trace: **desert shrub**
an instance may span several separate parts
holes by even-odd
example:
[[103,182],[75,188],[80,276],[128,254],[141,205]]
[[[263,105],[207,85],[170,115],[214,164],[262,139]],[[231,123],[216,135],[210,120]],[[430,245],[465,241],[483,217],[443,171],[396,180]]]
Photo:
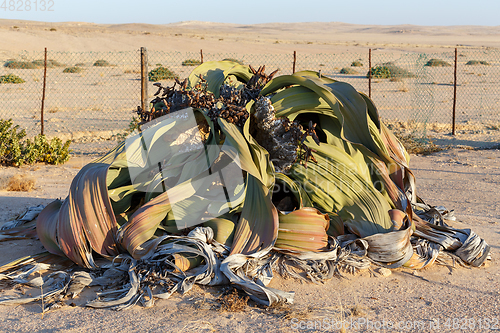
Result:
[[55,28],[50,28],[50,31],[57,31],[57,29]]
[[367,75],[368,78],[371,72],[371,78],[389,78],[391,77],[391,73],[388,67],[386,66],[377,66],[371,68]]
[[107,61],[102,59],[98,59],[100,60],[95,61],[93,65],[94,66],[98,67],[102,67],[113,66]]
[[433,59],[435,58],[431,59],[423,66],[438,67],[448,67],[452,65],[443,60],[439,59]]
[[25,81],[21,78],[13,74],[9,74],[1,76],[0,77],[0,84],[6,83],[10,83],[15,84],[25,83]]
[[487,65],[487,66],[491,64],[486,61],[472,60],[468,61],[465,65]]
[[371,71],[371,77],[374,78],[411,78],[416,76],[413,73],[402,68],[398,66],[391,62],[389,62],[378,66],[372,67],[367,74],[367,78]]
[[8,60],[4,65],[4,67],[14,69],[36,69],[37,67],[37,65],[32,62],[24,61]]
[[421,138],[417,137],[413,134],[409,134],[395,133],[395,135],[403,145],[409,154],[427,155],[444,150],[439,146],[438,146],[431,140],[427,138]]
[[87,65],[84,63],[76,63],[75,66],[78,67],[84,67]]
[[230,61],[235,62],[241,65],[244,65],[244,62],[240,60],[233,58],[226,58],[221,61]]
[[[32,69],[43,68],[44,66],[44,61],[43,59],[39,59],[30,62],[28,61],[22,61],[10,60],[5,63],[4,66],[5,67],[13,69]],[[65,65],[57,61],[52,59],[48,59],[47,62],[47,67],[50,68],[57,67],[61,67],[65,66]]]
[[340,70],[341,75],[342,74],[358,74],[358,71],[349,67],[345,67]]
[[357,60],[355,62],[354,60],[351,64],[351,67],[363,67],[363,63],[361,61]]
[[76,66],[72,66],[74,67],[68,67],[63,70],[63,73],[81,73],[83,70],[83,68]]
[[182,62],[182,66],[197,66],[201,64],[201,62],[200,60],[192,59],[187,59]]
[[29,139],[24,140],[26,133],[24,129],[19,131],[19,125],[12,126],[13,124],[11,119],[7,120],[0,119],[0,163],[8,165],[19,166],[26,164],[33,164],[37,162],[43,162],[51,164],[60,164],[66,162],[69,158],[70,151],[69,146],[72,141],[68,140],[63,144],[62,139],[56,138],[48,141],[45,135],[38,135],[34,137],[32,141]]
[[173,72],[169,69],[166,67],[160,66],[148,72],[148,77],[149,81],[156,82],[160,80],[173,79],[178,78],[178,75]]
[[[59,67],[63,67],[66,65],[61,63],[56,60],[52,59],[48,59],[47,62],[47,66],[48,68]],[[43,59],[40,59],[32,61],[32,65],[33,64],[38,68],[44,67],[44,61]]]

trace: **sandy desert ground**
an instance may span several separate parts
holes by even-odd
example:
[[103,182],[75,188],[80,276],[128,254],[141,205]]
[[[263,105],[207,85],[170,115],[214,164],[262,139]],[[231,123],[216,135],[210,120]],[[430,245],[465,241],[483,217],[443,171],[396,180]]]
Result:
[[[385,320],[404,327],[384,330],[390,332],[414,332],[418,324],[424,332],[461,331],[453,327],[453,320],[467,329],[474,323],[490,321],[491,326],[500,319],[500,267],[498,263],[500,244],[500,209],[497,205],[500,185],[499,150],[450,149],[427,156],[412,156],[411,166],[416,175],[418,194],[431,204],[439,204],[455,210],[458,221],[453,226],[460,228],[471,228],[491,245],[492,259],[484,267],[474,268],[435,266],[416,272],[409,269],[395,269],[389,277],[371,276],[367,271],[355,276],[346,274],[344,279],[335,278],[322,285],[317,285],[274,277],[271,287],[295,292],[295,305],[270,309],[260,307],[251,302],[240,312],[223,312],[218,309],[218,299],[222,289],[198,287],[183,296],[176,294],[170,300],[157,302],[152,309],[135,308],[121,312],[84,308],[85,301],[93,298],[95,290],[85,292],[82,299],[65,301],[69,305],[42,315],[41,304],[12,307],[0,307],[0,331],[17,332],[37,331],[44,332],[96,332],[103,331],[152,332],[157,331],[192,332],[294,332],[300,327],[316,324],[316,331],[331,331],[328,326],[342,319],[359,326],[350,327],[346,332],[375,331],[362,322],[381,323]],[[19,168],[0,168],[0,175],[26,174],[36,178],[36,189],[30,192],[16,192],[0,191],[0,222],[9,221],[30,205],[45,204],[56,198],[66,196],[71,180],[82,166],[92,160],[94,156],[76,157],[63,166],[36,165]],[[41,242],[33,240],[0,242],[1,265],[22,255],[35,254],[42,250]],[[440,329],[429,326],[440,321]],[[449,318],[452,326],[445,326]],[[476,328],[471,331],[486,331]]]
[[[455,138],[449,135],[449,130],[434,129],[435,142],[441,146],[453,148],[426,156],[412,156],[411,167],[417,178],[417,193],[430,204],[442,205],[454,210],[459,221],[453,225],[459,228],[471,228],[492,246],[492,261],[479,268],[434,266],[416,273],[408,269],[396,269],[389,277],[372,276],[367,272],[341,279],[334,278],[322,285],[307,284],[275,277],[271,287],[296,292],[294,305],[268,310],[251,303],[240,312],[222,312],[217,309],[217,299],[221,293],[221,289],[197,287],[185,296],[175,295],[168,301],[160,301],[151,309],[135,308],[122,312],[84,308],[84,301],[93,297],[91,289],[85,292],[83,299],[66,301],[75,304],[42,315],[40,304],[14,307],[0,307],[0,331],[17,332],[37,331],[44,332],[152,332],[161,331],[186,332],[294,332],[310,325],[312,331],[339,331],[326,326],[342,319],[359,324],[358,328],[348,327],[347,332],[376,331],[360,323],[370,321],[376,325],[385,321],[404,325],[386,332],[413,332],[417,324],[425,332],[460,331],[491,331],[478,329],[479,321],[500,330],[500,269],[498,262],[500,243],[500,209],[498,205],[500,178],[500,151],[496,149],[472,150],[463,148],[497,146],[499,141],[498,129],[464,127]],[[500,47],[499,27],[358,26],[339,23],[275,24],[248,26],[223,25],[214,23],[192,22],[161,26],[145,25],[117,25],[109,26],[84,23],[39,23],[2,20],[0,24],[0,55],[7,58],[21,50],[39,50],[44,47],[62,51],[125,51],[144,46],[166,51],[179,50],[198,52],[201,47],[208,52],[268,53],[271,46],[274,53],[295,51],[304,53],[365,51],[370,47],[394,52],[450,50],[460,43],[462,48],[477,47]],[[61,166],[38,165],[19,168],[0,167],[0,178],[22,173],[36,178],[36,188],[29,192],[0,191],[0,224],[13,218],[29,206],[48,203],[56,198],[65,198],[70,182],[81,167],[113,146],[116,142],[87,136],[77,140],[73,147],[75,155],[69,162]],[[0,265],[20,256],[41,252],[41,244],[34,240],[0,242]]]

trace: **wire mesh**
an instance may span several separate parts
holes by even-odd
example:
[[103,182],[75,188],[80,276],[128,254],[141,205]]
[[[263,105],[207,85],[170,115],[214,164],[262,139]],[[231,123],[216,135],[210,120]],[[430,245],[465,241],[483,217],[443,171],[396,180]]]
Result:
[[[131,112],[140,100],[140,59],[137,51],[127,52],[59,52],[49,51],[47,57],[46,95],[44,110],[44,134],[51,136],[66,133],[119,130],[127,127],[133,114]],[[29,136],[40,134],[41,122],[41,106],[43,79],[44,52],[21,53],[18,58],[6,61],[1,72],[17,75],[27,81],[22,84],[0,84],[0,118],[12,118],[15,124],[19,124],[21,128],[25,128]],[[21,62],[21,66],[31,67],[25,64],[35,64],[37,68],[17,68]]]
[[[46,95],[44,113],[44,132],[50,136],[69,133],[109,131],[126,129],[141,101],[141,77],[140,50],[124,52],[48,52]],[[455,51],[434,54],[395,52],[381,49],[372,51],[372,73],[371,96],[383,119],[403,121],[422,124],[435,123],[448,124],[451,130],[453,100]],[[460,49],[458,53],[456,115],[457,123],[475,122],[498,127],[500,123],[500,49]],[[31,136],[40,133],[44,51],[34,52],[23,52],[11,59],[2,59],[4,64],[0,69],[0,76],[15,75],[23,79],[24,83],[17,84],[5,82],[0,84],[0,119],[11,119]],[[296,54],[295,71],[313,70],[331,78],[351,84],[359,91],[368,94],[369,52],[359,53],[319,54]],[[292,52],[279,54],[203,53],[203,62],[229,59],[257,67],[265,64],[267,73],[279,69],[278,75],[292,74],[294,66],[294,57]],[[148,49],[148,70],[150,74],[161,67],[168,69],[171,74],[183,79],[202,61],[202,52],[166,52]],[[148,100],[152,99],[155,92],[154,81],[148,81]],[[159,79],[167,85],[173,84],[173,77]]]

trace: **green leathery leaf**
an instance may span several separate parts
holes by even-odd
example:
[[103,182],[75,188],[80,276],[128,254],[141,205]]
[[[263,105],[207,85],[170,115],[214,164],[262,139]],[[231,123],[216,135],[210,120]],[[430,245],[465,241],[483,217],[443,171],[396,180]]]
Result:
[[263,184],[270,190],[274,184],[274,166],[270,160],[269,153],[249,134],[250,128],[250,119],[247,119],[243,127],[242,133],[247,141],[249,149],[251,153],[254,163],[258,168],[260,174],[262,178]]
[[244,66],[232,61],[208,61],[210,62],[205,62],[193,70],[188,77],[188,88],[193,89],[200,81],[200,74],[207,84],[207,91],[212,92],[218,98],[220,93],[220,88],[228,75],[234,75],[241,79],[248,81],[249,74],[251,73],[248,66]]
[[[117,234],[117,239],[122,245],[134,258],[138,258],[142,250],[141,245],[147,241],[153,236],[162,220],[166,217],[167,213],[171,210],[171,205],[181,201],[195,194],[196,190],[192,185],[191,179],[172,188],[167,192],[162,193],[139,208],[129,219],[127,223],[120,227]],[[171,197],[175,198],[175,201],[171,201]]]
[[[247,65],[236,64],[236,65],[224,71],[224,74],[226,78],[229,76],[234,76],[243,82],[246,83],[252,78],[253,74],[250,69]],[[227,60],[224,62],[228,62]]]
[[341,137],[346,140],[356,143],[361,143],[374,152],[378,152],[379,149],[371,136],[368,125],[368,121],[367,106],[363,99],[351,85],[340,82],[329,83],[325,84],[321,79],[312,77],[304,77],[289,75],[284,75],[273,79],[262,89],[261,95],[265,96],[289,85],[299,85],[308,88],[313,91],[328,104],[339,120],[342,125]]
[[293,194],[297,199],[299,203],[299,208],[306,207],[313,207],[313,204],[309,197],[302,187],[285,174],[281,173],[275,173],[275,181],[277,185],[279,184],[287,186]]
[[272,203],[267,188],[256,178],[248,173],[246,180],[246,187],[245,200],[243,203],[243,207],[240,218],[237,225],[230,254],[238,254],[236,253],[249,254],[272,247],[276,239],[278,231],[278,214],[276,209]]
[[310,142],[309,146],[321,152],[326,156],[318,153],[316,157],[318,163],[309,162],[306,169],[302,164],[294,164],[290,171],[290,177],[300,182],[316,206],[324,211],[331,212],[338,212],[344,223],[354,233],[361,237],[390,231],[392,227],[388,212],[391,208],[385,197],[376,190],[371,182],[366,180],[362,173],[356,172],[357,168],[352,168],[356,163],[352,158],[342,150],[334,146],[330,146],[327,152],[325,143],[317,147]]
[[267,173],[257,167],[255,163],[247,141],[236,125],[232,124],[221,118],[219,118],[218,122],[222,132],[227,136],[221,150],[231,157],[235,161],[239,160],[241,168],[256,178],[264,184],[266,184]]
[[337,237],[344,234],[345,232],[344,228],[344,224],[342,220],[338,214],[333,212],[327,212],[328,215],[330,219],[330,225],[327,231],[327,234],[333,237]]
[[320,75],[320,73],[315,71],[307,70],[304,70],[293,73],[292,75],[296,76],[305,77],[311,77],[320,79],[325,83],[329,83],[340,82],[323,75]]
[[204,223],[203,222],[203,226],[212,228],[214,232],[214,239],[220,243],[230,247],[232,244],[236,227],[234,222],[230,220],[223,218],[215,218]]
[[357,91],[363,99],[364,99],[367,106],[367,108],[368,114],[370,118],[379,130],[381,129],[381,125],[380,118],[378,110],[373,102],[367,95],[362,92]]
[[184,181],[194,177],[203,172],[209,169],[217,158],[218,158],[220,153],[220,149],[218,145],[214,142],[216,140],[211,140],[208,144],[204,145],[203,149],[193,152],[192,157],[186,163],[183,167],[178,183],[180,183]]
[[192,204],[190,200],[195,196],[198,191],[208,189],[212,181],[210,177],[208,177],[206,172],[175,186],[160,194],[143,205],[134,212],[127,223],[120,227],[118,231],[117,238],[122,245],[134,258],[138,258],[146,252],[141,245],[150,239],[154,235],[160,224],[171,210],[173,205],[184,205],[188,206]]
[[129,172],[127,167],[119,168],[115,167],[111,168],[111,166],[108,170],[107,179],[107,181],[106,179],[108,189],[112,189],[126,185],[130,184],[131,182]]
[[[293,95],[276,101],[275,102],[271,101],[276,113],[276,117],[288,117],[292,115],[296,116],[289,119],[293,120],[298,114],[307,110],[317,110],[318,113],[323,112],[327,114],[333,113],[328,104],[321,99],[316,93],[312,92],[301,92]],[[286,90],[294,89],[296,87],[293,87]]]

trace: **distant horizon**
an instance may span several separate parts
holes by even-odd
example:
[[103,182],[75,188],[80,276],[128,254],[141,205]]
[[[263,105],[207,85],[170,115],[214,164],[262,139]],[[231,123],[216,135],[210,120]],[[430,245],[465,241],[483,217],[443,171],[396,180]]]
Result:
[[200,0],[191,0],[188,7],[182,2],[150,0],[143,0],[140,4],[130,0],[90,0],[86,1],[66,0],[17,0],[14,6],[9,5],[10,1],[4,2],[0,1],[0,19],[23,20],[52,23],[81,22],[100,24],[129,24],[133,23],[144,24],[165,25],[189,21],[253,25],[275,23],[310,23],[315,22],[326,23],[335,22],[359,25],[393,26],[400,25],[431,26],[486,26],[493,27],[500,26],[498,15],[500,11],[500,1],[476,0],[472,3],[464,0],[422,0],[418,3],[411,4],[397,0],[381,0],[374,5],[370,0],[358,0],[355,5],[346,1],[333,0],[326,2],[322,0],[309,0],[305,3],[294,4],[286,0],[254,0],[251,5],[235,3],[234,1],[220,0],[215,4]]
[[59,24],[68,23],[81,23],[101,25],[116,25],[137,24],[160,25],[173,25],[183,23],[196,23],[242,25],[255,25],[278,24],[291,24],[324,23],[333,23],[365,26],[399,26],[444,27],[464,27],[468,26],[483,27],[500,27],[500,24],[496,25],[463,24],[457,25],[430,25],[407,23],[394,24],[354,23],[339,21],[313,21],[291,22],[271,22],[249,23],[239,23],[225,22],[211,21],[189,20],[180,21],[164,23],[134,22],[95,22],[78,20],[80,21],[49,21],[25,19],[18,19],[4,18],[0,17],[0,20],[9,21],[21,21],[54,24],[61,23]]

